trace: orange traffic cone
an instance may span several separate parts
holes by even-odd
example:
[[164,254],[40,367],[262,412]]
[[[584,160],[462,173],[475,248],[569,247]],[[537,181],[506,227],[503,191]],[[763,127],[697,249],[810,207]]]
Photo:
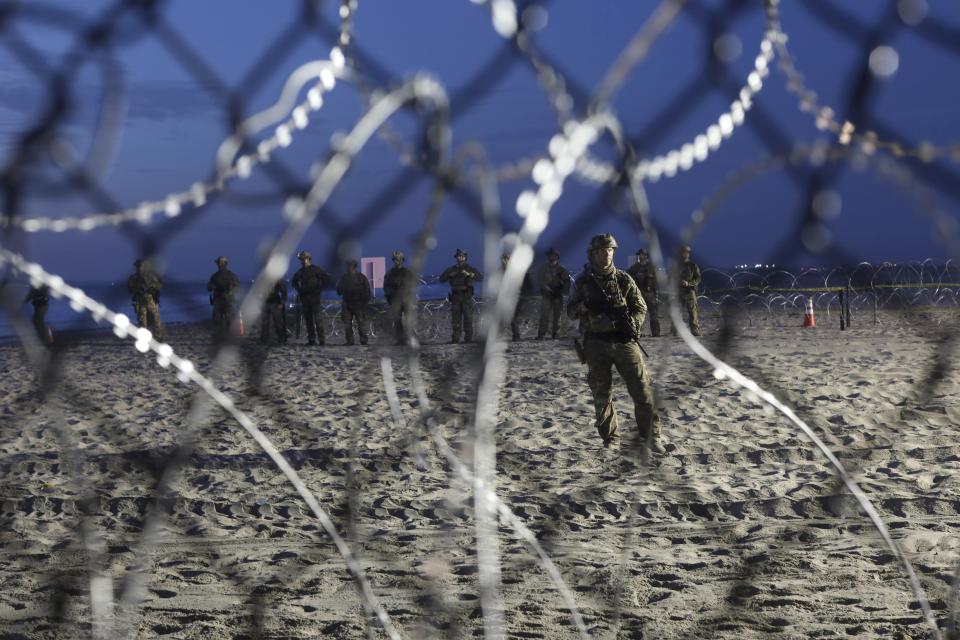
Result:
[[245,334],[245,327],[242,315],[238,312],[236,331],[236,336],[243,337]]
[[802,327],[807,328],[812,328],[816,327],[816,322],[814,313],[813,304],[812,298],[808,298],[806,305],[806,309],[803,322]]

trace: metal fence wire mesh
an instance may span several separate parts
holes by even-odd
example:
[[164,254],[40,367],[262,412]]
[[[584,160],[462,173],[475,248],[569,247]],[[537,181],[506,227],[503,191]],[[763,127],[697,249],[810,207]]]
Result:
[[[0,419],[0,638],[240,637],[585,637],[956,637],[960,495],[956,490],[958,377],[953,365],[960,273],[951,261],[870,264],[832,240],[829,194],[847,170],[864,171],[897,188],[913,207],[898,224],[925,224],[951,257],[957,255],[958,143],[910,141],[876,106],[877,84],[903,32],[956,58],[960,29],[937,18],[922,0],[889,1],[879,20],[862,20],[847,3],[820,0],[802,8],[859,53],[845,104],[826,105],[793,55],[790,23],[781,20],[780,2],[664,0],[652,6],[627,46],[587,88],[537,41],[554,2],[474,0],[473,15],[499,37],[497,49],[451,90],[426,70],[398,77],[354,20],[377,3],[303,1],[240,77],[226,80],[170,16],[170,2],[121,0],[92,13],[63,3],[0,1],[0,49],[31,79],[32,106],[4,144],[0,207],[3,312],[17,334],[0,347],[4,396]],[[630,228],[656,264],[666,317],[679,336],[644,340],[668,452],[654,457],[634,441],[613,452],[597,445],[589,387],[568,340],[506,342],[504,329],[522,302],[521,333],[531,339],[537,330],[537,305],[519,294],[546,231],[561,250],[582,251],[589,230],[608,221]],[[438,230],[445,208],[483,230],[485,280],[475,343],[446,346],[451,305],[444,300],[409,300],[406,345],[394,346],[388,307],[373,305],[369,345],[353,350],[332,346],[343,334],[338,301],[325,303],[326,348],[263,346],[254,338],[265,298],[309,233],[329,240],[315,262],[335,266],[395,207],[420,198],[409,265],[420,279],[431,251],[447,251]],[[276,226],[258,245],[259,273],[237,306],[250,334],[212,342],[202,324],[170,325],[162,340],[122,313],[128,294],[116,286],[98,300],[48,263],[32,241],[40,235],[68,234],[70,255],[82,259],[85,238],[116,236],[135,255],[170,264],[173,250],[218,206],[271,209]],[[151,108],[135,96],[121,67],[126,48],[148,41],[192,84],[181,98],[211,104],[227,130],[206,174],[164,195],[146,194],[131,206],[108,183],[129,110]],[[705,270],[699,297],[705,336],[693,336],[682,320],[669,256],[678,243],[695,243],[730,198],[770,173],[780,173],[802,196],[784,240],[761,265]],[[458,124],[511,73],[522,73],[547,96],[555,131],[539,153],[502,163],[480,143],[458,135]],[[689,52],[706,51],[698,73],[671,95],[658,96],[655,116],[634,131],[610,105],[678,20],[695,28]],[[728,140],[750,134],[766,149],[709,191],[679,232],[659,214],[646,189],[713,160]],[[48,286],[53,301],[107,327],[44,343],[20,309],[26,284]],[[356,212],[336,211],[332,196],[367,149],[397,165]],[[314,137],[307,167],[286,157],[345,89],[360,97],[359,106],[330,139]],[[755,98],[777,81],[785,85],[816,134],[788,129]],[[764,22],[758,43],[742,47],[754,60],[745,78],[728,66],[731,24],[747,16]],[[727,105],[671,150],[672,123],[717,103]],[[552,214],[568,183],[588,184],[594,193],[579,212]],[[39,198],[85,203],[81,214],[37,212]],[[53,31],[67,45],[54,56],[30,38],[34,29]],[[775,266],[812,253],[835,267],[789,270]],[[818,335],[797,330],[809,299],[820,314]],[[164,304],[194,305],[189,286],[166,288]],[[617,381],[615,403],[629,416],[629,396]],[[76,78],[91,73],[99,79],[95,98]],[[510,184],[520,185],[516,204],[501,197]],[[560,333],[569,339],[578,328],[566,318]],[[20,95],[0,89],[10,106]]]

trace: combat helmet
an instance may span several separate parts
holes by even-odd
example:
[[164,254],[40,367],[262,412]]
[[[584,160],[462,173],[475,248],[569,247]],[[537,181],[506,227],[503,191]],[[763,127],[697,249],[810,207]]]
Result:
[[305,250],[301,250],[297,255],[298,260],[302,260],[311,259],[312,261],[312,256],[309,252]]
[[403,252],[399,250],[395,250],[392,254],[392,258],[394,259],[398,259],[402,261],[406,258]]
[[466,252],[459,248],[457,248],[454,255],[455,258],[460,257],[461,255],[465,258],[469,257],[468,256]]
[[560,255],[556,250],[555,248],[551,247],[550,247],[546,253],[547,258],[554,256],[558,258],[560,257]]
[[595,235],[591,240],[589,246],[589,251],[604,248],[610,248],[617,249],[618,245],[615,239],[610,233],[605,234]]
[[228,259],[224,256],[220,255],[222,256],[218,256],[215,260],[215,263],[219,265],[220,263],[226,264],[228,263]]

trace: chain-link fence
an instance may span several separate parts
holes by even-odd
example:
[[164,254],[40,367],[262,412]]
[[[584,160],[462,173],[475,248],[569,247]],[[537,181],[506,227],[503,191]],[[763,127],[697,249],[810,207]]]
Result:
[[[502,44],[452,93],[426,72],[400,80],[354,27],[359,2],[304,1],[240,79],[226,82],[167,17],[172,5],[152,0],[121,0],[93,13],[46,2],[0,2],[0,44],[43,96],[9,143],[2,175],[4,308],[19,341],[2,347],[5,402],[0,425],[0,633],[5,637],[583,637],[826,636],[953,637],[957,609],[955,451],[956,397],[952,327],[959,279],[951,262],[869,266],[830,241],[831,189],[847,167],[869,171],[903,191],[952,257],[956,254],[956,221],[930,190],[956,198],[957,143],[911,143],[874,111],[875,85],[893,63],[895,36],[905,30],[956,57],[960,33],[917,0],[887,1],[884,16],[869,24],[834,2],[814,2],[806,9],[860,51],[846,105],[825,106],[794,58],[778,3],[662,1],[592,90],[579,85],[537,40],[551,4],[509,0],[479,2]],[[537,244],[549,227],[559,247],[584,245],[584,226],[625,219],[650,248],[664,308],[680,339],[645,340],[656,399],[671,447],[654,457],[641,445],[604,451],[588,425],[594,407],[569,341],[503,343]],[[255,338],[264,300],[308,232],[319,230],[331,241],[327,264],[420,184],[431,187],[409,262],[414,278],[422,276],[444,204],[453,203],[484,230],[486,281],[476,343],[448,347],[448,302],[406,300],[406,345],[391,347],[389,308],[375,306],[369,348],[264,347]],[[95,300],[30,249],[34,234],[113,232],[139,255],[158,260],[220,201],[274,206],[282,231],[263,240],[259,275],[237,306],[250,331],[215,341],[198,325],[174,326],[162,340],[120,312],[128,302],[122,289]],[[146,39],[161,49],[230,126],[208,177],[126,207],[105,186],[119,138],[129,89],[117,67],[125,45]],[[778,170],[804,195],[786,240],[764,262],[776,266],[806,251],[843,267],[789,272],[773,267],[705,271],[699,299],[706,335],[699,340],[684,325],[663,243],[692,242],[735,191]],[[556,117],[556,133],[539,155],[498,164],[476,143],[454,146],[458,119],[514,69],[532,70]],[[708,50],[702,71],[663,104],[641,133],[627,130],[608,105],[672,25],[683,18]],[[769,152],[709,193],[680,234],[651,212],[645,188],[706,163],[742,128],[753,132]],[[359,90],[365,104],[350,126],[333,137],[302,176],[282,160],[344,84]],[[352,216],[331,211],[331,196],[367,145],[381,145],[403,169]],[[26,281],[108,328],[45,344],[19,310]],[[755,101],[777,72],[829,142],[806,144]],[[726,34],[734,19],[760,11],[765,25],[746,78],[732,76]],[[654,156],[669,122],[701,106],[709,94],[730,104],[673,150]],[[101,79],[95,122],[80,148],[71,142],[72,108],[83,100],[74,77],[91,70]],[[256,111],[248,99],[269,85],[292,52],[319,45],[330,53],[295,68],[271,107]],[[843,332],[787,337],[784,328],[798,325],[809,297],[819,311],[844,318]],[[83,197],[92,213],[35,216],[31,198],[37,193]],[[596,199],[561,221],[551,212],[572,178],[596,186]],[[520,231],[503,234],[499,195],[504,184],[521,179],[530,185],[516,200]],[[46,55],[24,33],[49,28],[70,42],[65,56]],[[540,310],[532,303],[521,320],[523,337],[532,338]],[[337,303],[322,314],[328,336],[340,336]],[[270,186],[253,195],[239,189],[253,175]],[[172,288],[168,302],[191,306],[191,293]],[[564,318],[562,336],[576,335],[577,325]]]

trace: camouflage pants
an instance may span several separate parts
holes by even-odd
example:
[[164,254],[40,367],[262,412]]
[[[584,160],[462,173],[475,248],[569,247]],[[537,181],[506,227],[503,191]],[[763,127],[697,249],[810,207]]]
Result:
[[301,308],[302,318],[306,326],[308,341],[309,344],[319,343],[321,345],[325,343],[325,335],[323,323],[323,310],[320,298],[301,298]]
[[366,324],[366,309],[362,306],[352,306],[344,304],[341,310],[341,316],[344,326],[346,344],[354,344],[353,324],[355,320],[361,344],[368,344],[368,338]]
[[403,344],[405,340],[406,307],[402,298],[394,298],[390,303],[390,316],[396,344]]
[[509,326],[511,331],[511,336],[514,341],[518,341],[521,339],[520,326],[519,322],[525,313],[529,305],[530,301],[528,296],[519,296],[514,312],[510,320]]
[[155,339],[160,340],[164,339],[164,329],[160,319],[159,307],[155,299],[151,296],[145,296],[140,298],[135,302],[134,307],[137,317],[138,326],[146,328],[151,331]]
[[473,299],[472,295],[464,293],[455,293],[450,295],[451,306],[452,342],[459,342],[462,328],[464,342],[470,342],[473,338]]
[[[697,297],[695,289],[690,288],[688,289],[680,289],[678,292],[678,302],[681,308],[686,310],[688,324],[693,335],[700,335],[701,332],[699,323]],[[675,327],[672,331],[673,335],[677,334]]]
[[262,311],[260,338],[261,343],[268,343],[271,324],[273,327],[279,344],[285,344],[287,337],[286,315],[283,303],[273,303],[271,304],[265,304]]
[[633,402],[639,437],[645,440],[648,436],[657,439],[660,435],[660,421],[654,406],[652,383],[639,347],[635,342],[627,343],[586,338],[583,345],[588,371],[588,382],[593,396],[596,418],[595,426],[603,441],[619,437],[619,423],[612,397],[612,367],[616,367],[624,381]]
[[658,302],[656,294],[651,292],[641,292],[641,294],[647,307],[647,317],[649,320],[651,335],[655,337],[659,337],[661,332],[658,314]]
[[212,320],[216,332],[220,334],[226,334],[230,329],[233,319],[233,302],[232,298],[214,297],[213,302]]
[[45,317],[48,310],[48,304],[41,304],[33,307],[32,323],[37,333],[38,338],[45,343],[48,341],[48,333],[45,321]]
[[551,334],[553,338],[556,338],[559,332],[562,307],[562,296],[556,297],[544,295],[541,298],[541,303],[538,334],[538,339],[543,337],[547,334],[552,319],[552,329]]

